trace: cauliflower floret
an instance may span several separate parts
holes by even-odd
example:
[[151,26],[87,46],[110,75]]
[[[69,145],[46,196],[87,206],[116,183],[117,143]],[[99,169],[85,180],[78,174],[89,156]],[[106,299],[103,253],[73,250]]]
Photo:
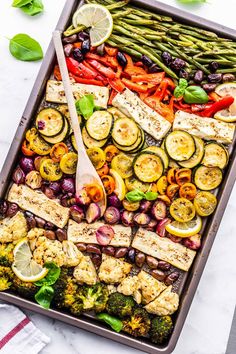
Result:
[[96,270],[92,261],[89,256],[83,256],[83,257],[78,266],[76,267],[75,267],[73,275],[78,282],[82,284],[85,283],[89,285],[93,285],[96,284],[97,280],[97,275]]
[[142,301],[145,305],[146,304],[152,301],[165,289],[166,289],[166,285],[164,283],[157,280],[151,275],[146,272],[142,270],[142,271],[139,272],[138,277],[141,289],[142,297]]
[[179,295],[176,293],[172,292],[172,286],[170,286],[164,290],[156,299],[144,307],[147,311],[147,312],[161,316],[171,315],[172,314],[178,309],[179,303]]
[[0,242],[3,243],[16,242],[20,239],[27,236],[27,223],[23,213],[21,212],[17,212],[17,214],[10,218],[6,218],[0,221]]
[[33,228],[28,232],[27,237],[28,238],[31,250],[32,251],[34,251],[36,247],[36,243],[39,237],[46,235],[45,234],[45,230],[41,228]]
[[65,255],[65,261],[64,265],[70,267],[74,267],[78,265],[84,256],[82,252],[78,250],[78,249],[74,243],[72,241],[64,240],[62,243],[63,250]]
[[125,295],[132,296],[133,296],[135,300],[139,305],[141,302],[142,297],[139,288],[140,290],[141,285],[137,276],[128,276],[121,282],[117,289],[117,291]]
[[108,283],[107,288],[109,295],[113,293],[117,292],[117,287],[113,285],[109,285]]
[[60,267],[64,265],[66,258],[62,248],[62,244],[57,240],[50,240],[44,236],[40,236],[36,241],[35,246],[36,247],[33,252],[33,259],[39,264],[43,266],[46,262],[53,262],[58,266]]
[[103,254],[102,257],[102,263],[99,270],[99,279],[104,282],[109,284],[120,283],[132,269],[132,265],[120,259]]

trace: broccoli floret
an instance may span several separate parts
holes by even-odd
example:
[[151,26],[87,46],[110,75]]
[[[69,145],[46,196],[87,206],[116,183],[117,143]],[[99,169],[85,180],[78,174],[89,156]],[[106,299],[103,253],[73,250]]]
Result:
[[11,243],[5,244],[1,244],[0,242],[0,266],[10,267],[13,262],[14,258],[13,253],[14,245]]
[[109,314],[112,314],[120,317],[123,318],[127,316],[131,316],[133,311],[133,307],[135,306],[135,302],[132,296],[126,296],[120,293],[116,292],[110,295],[107,304],[106,309]]
[[34,283],[30,282],[25,282],[21,280],[15,275],[14,276],[12,280],[12,289],[16,292],[21,296],[27,299],[34,299],[35,294],[36,294],[39,289]]
[[130,318],[123,321],[123,330],[128,333],[135,337],[144,336],[148,334],[150,328],[151,322],[150,318],[146,310],[142,308],[136,308]]
[[158,316],[152,319],[151,323],[151,327],[150,334],[151,341],[157,344],[163,344],[168,338],[171,332],[172,332],[173,326],[172,318],[171,317],[167,315],[168,316]]
[[107,288],[104,284],[98,283],[96,285],[90,286],[85,285],[80,287],[77,294],[78,298],[82,301],[84,310],[93,310],[96,312],[102,312],[106,308],[106,304],[108,300],[109,293]]
[[0,291],[4,291],[9,289],[11,287],[12,283],[12,279],[14,276],[14,275],[11,268],[10,267],[0,266]]

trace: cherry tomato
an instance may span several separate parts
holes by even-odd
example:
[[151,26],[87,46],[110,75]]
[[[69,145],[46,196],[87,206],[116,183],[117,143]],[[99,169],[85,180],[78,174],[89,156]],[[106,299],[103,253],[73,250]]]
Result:
[[43,161],[49,158],[47,157],[49,156],[37,156],[34,160],[34,165],[36,170],[39,171],[40,171],[40,166]]
[[58,163],[53,161],[52,159],[44,159],[40,164],[40,173],[43,179],[50,181],[57,181],[61,178],[63,174]]
[[102,200],[103,198],[103,190],[101,186],[99,184],[95,183],[94,184],[90,184],[85,187],[87,193],[91,200],[95,203],[96,203]]
[[115,181],[113,177],[109,175],[104,175],[106,176],[102,176],[101,179],[107,194],[108,195],[112,194],[114,192],[115,188]]
[[198,215],[203,216],[207,216],[211,215],[214,211],[217,205],[217,199],[214,194],[211,193],[206,191],[201,191],[199,192],[198,192],[195,199],[194,200],[194,206]]
[[108,174],[109,172],[109,168],[107,163],[105,163],[102,168],[98,169],[97,172],[100,177],[101,177]]
[[190,183],[191,181],[191,177],[192,173],[191,169],[186,168],[182,168],[182,169],[177,170],[175,176],[177,184],[181,186],[182,185],[186,183]]
[[175,174],[177,170],[176,168],[172,168],[168,171],[167,176],[167,180],[169,184],[174,184],[176,183]]
[[166,193],[169,198],[172,199],[173,199],[176,194],[177,193],[179,189],[179,185],[177,184],[170,184],[167,188],[167,189]]
[[53,146],[50,152],[50,156],[54,162],[59,162],[64,155],[68,153],[68,148],[66,144],[61,142],[62,143],[58,143]]
[[195,209],[193,203],[185,198],[179,198],[175,200],[174,200],[170,207],[170,213],[171,215],[176,221],[181,222],[187,222],[193,219],[195,215]]
[[76,153],[72,152],[69,152],[64,155],[63,156],[60,161],[60,167],[63,173],[68,174],[74,174],[76,171],[77,166],[78,156]]
[[193,200],[196,196],[197,192],[197,190],[196,186],[192,183],[185,183],[180,187],[179,194],[181,198],[185,198],[189,200]]
[[106,160],[107,162],[111,162],[114,157],[120,153],[120,151],[113,145],[108,145],[104,150],[106,156]]
[[157,198],[157,200],[162,200],[168,207],[171,203],[171,202],[170,198],[166,195],[159,195]]
[[163,195],[166,193],[167,185],[168,187],[167,178],[166,176],[162,176],[157,182],[157,192],[161,194],[162,195]]
[[25,156],[34,156],[35,154],[35,152],[30,149],[29,144],[26,139],[25,141],[24,139],[24,141],[21,148],[22,152]]
[[100,148],[97,147],[87,148],[87,154],[95,168],[97,170],[101,168],[102,168],[106,161],[106,159],[104,151]]

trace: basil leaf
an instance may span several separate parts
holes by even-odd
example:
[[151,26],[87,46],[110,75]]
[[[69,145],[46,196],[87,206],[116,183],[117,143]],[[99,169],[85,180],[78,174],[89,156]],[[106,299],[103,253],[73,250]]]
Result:
[[123,326],[123,322],[119,319],[106,313],[101,313],[97,315],[97,318],[107,323],[114,331],[119,332],[122,330]]
[[188,81],[185,79],[181,78],[180,77],[179,82],[178,86],[175,88],[174,92],[174,96],[177,98],[178,98],[184,95],[185,89],[186,89],[188,85]]
[[149,201],[156,200],[158,196],[158,193],[154,192],[153,192],[149,191],[151,192],[146,192],[145,195],[145,199]]
[[200,104],[207,103],[208,101],[208,96],[204,89],[199,86],[189,86],[186,90],[185,88],[184,97],[184,101],[189,104]]
[[135,190],[131,191],[126,194],[126,198],[129,202],[133,202],[140,201],[143,199],[145,199],[145,193],[144,193],[139,190]]
[[49,270],[47,274],[44,278],[40,280],[35,282],[34,284],[37,286],[41,286],[45,285],[49,286],[54,284],[58,279],[60,275],[61,269],[55,263],[51,262],[49,263],[45,263],[45,265],[44,266]]
[[77,101],[76,100],[76,105],[77,113],[83,115],[85,119],[88,119],[93,113],[95,106],[94,102],[94,98],[93,95],[91,95],[87,94],[89,95],[84,95],[82,98]]
[[54,290],[51,286],[43,285],[35,295],[35,299],[37,303],[46,309],[49,309],[50,307],[50,305],[54,295]]
[[21,7],[26,5],[32,2],[32,0],[14,0],[12,4],[12,7],[21,8]]
[[34,61],[39,60],[43,58],[43,52],[41,47],[39,43],[35,40],[26,34],[17,34],[10,40],[9,49],[11,53],[16,59],[24,61]]
[[27,15],[34,16],[40,13],[44,10],[44,6],[41,0],[34,0],[30,3],[25,5],[20,8],[23,12],[27,14]]

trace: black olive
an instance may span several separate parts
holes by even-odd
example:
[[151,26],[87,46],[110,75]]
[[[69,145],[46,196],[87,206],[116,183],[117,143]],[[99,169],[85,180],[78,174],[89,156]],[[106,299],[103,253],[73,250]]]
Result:
[[199,84],[203,81],[204,77],[204,74],[202,70],[197,70],[194,75],[194,78],[193,79],[195,83]]
[[90,39],[88,39],[90,38],[86,39],[82,42],[81,49],[82,54],[85,54],[89,52],[90,50]]
[[72,52],[73,48],[73,44],[68,44],[64,45],[64,50],[65,56],[69,57]]
[[165,51],[166,52],[163,52],[161,56],[164,63],[169,66],[172,62],[172,57],[170,53]]
[[188,80],[189,76],[189,74],[186,70],[182,69],[179,71],[179,77],[184,79]]
[[83,31],[82,31],[80,32],[79,32],[77,36],[79,41],[84,42],[82,41],[86,40],[90,38],[88,33],[87,33]]
[[213,83],[220,83],[222,80],[222,74],[218,73],[219,74],[212,74],[208,75],[207,80],[208,78],[208,82]]
[[223,82],[225,83],[226,82],[230,82],[235,81],[235,75],[231,74],[224,74],[223,77]]
[[219,64],[217,62],[213,61],[209,64],[209,68],[212,73],[215,73],[219,67]]
[[67,37],[64,37],[62,40],[63,44],[68,44],[73,43],[77,41],[77,35],[75,34]]
[[122,52],[118,51],[117,56],[116,55],[118,63],[123,67],[126,67],[127,63],[127,60],[125,56]]
[[82,62],[84,58],[83,59],[83,55],[80,49],[79,48],[75,48],[72,53],[73,56],[75,60],[79,61],[77,62]]
[[152,73],[160,72],[161,71],[159,67],[157,66],[159,65],[153,64],[152,64],[150,68],[149,66],[149,72]]
[[142,55],[141,60],[144,65],[148,67],[151,67],[153,63],[151,59],[147,56],[146,55]]
[[172,69],[178,72],[179,71],[185,67],[186,66],[186,62],[183,60],[179,58],[175,58],[171,63],[171,65],[170,65]]
[[7,211],[8,205],[8,203],[6,201],[2,200],[0,202],[0,219],[3,219],[5,216]]
[[215,84],[211,84],[210,83],[202,85],[202,88],[208,93],[213,92],[215,89],[217,85]]

